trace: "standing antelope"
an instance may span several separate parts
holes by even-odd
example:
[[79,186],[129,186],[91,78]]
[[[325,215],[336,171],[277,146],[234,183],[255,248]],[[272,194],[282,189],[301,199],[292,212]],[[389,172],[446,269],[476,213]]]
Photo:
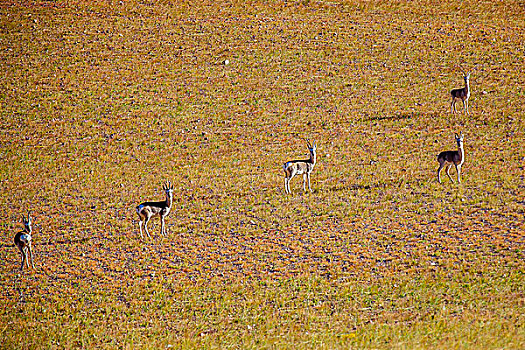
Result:
[[452,164],[454,164],[457,172],[458,183],[461,183],[460,175],[461,173],[461,167],[464,161],[464,154],[463,141],[464,137],[461,131],[460,134],[455,134],[455,138],[458,146],[458,151],[446,151],[442,152],[438,155],[437,159],[439,163],[439,167],[437,171],[438,179],[439,183],[441,183],[440,173],[443,167],[446,166],[446,172],[451,181],[454,182],[449,173],[449,169],[451,168]]
[[31,265],[34,270],[34,263],[31,246],[32,236],[31,238],[32,228],[32,224],[31,219],[29,211],[28,214],[27,219],[22,215],[22,222],[24,226],[24,230],[17,233],[14,238],[14,243],[19,249],[22,255],[21,271],[23,270],[24,264],[24,261],[29,269],[29,264],[28,253],[29,251],[29,257],[31,261]]
[[166,194],[166,200],[157,202],[144,202],[137,206],[136,210],[139,216],[139,227],[141,236],[143,239],[142,227],[143,225],[145,230],[148,237],[151,237],[147,229],[147,225],[151,217],[156,216],[160,216],[161,220],[161,235],[166,235],[165,222],[165,218],[170,212],[173,200],[173,188],[172,183],[168,181],[163,185],[163,189]]
[[291,193],[289,182],[296,175],[303,174],[303,191],[307,192],[306,191],[306,180],[308,180],[308,189],[312,192],[310,184],[310,175],[316,163],[316,147],[315,140],[312,145],[307,139],[307,146],[310,153],[310,158],[307,160],[294,160],[284,163],[285,181],[285,189],[286,193]]
[[468,107],[468,100],[470,96],[470,89],[469,84],[470,72],[466,74],[463,70],[463,77],[465,84],[466,85],[462,88],[456,89],[451,90],[452,101],[451,104],[451,113],[456,113],[456,109],[455,104],[456,104],[456,100],[461,100],[463,104],[464,110],[467,114],[469,114]]

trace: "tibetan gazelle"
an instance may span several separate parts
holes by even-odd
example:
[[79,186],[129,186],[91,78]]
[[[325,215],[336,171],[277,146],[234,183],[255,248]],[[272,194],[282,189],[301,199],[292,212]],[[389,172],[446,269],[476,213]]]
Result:
[[451,90],[452,101],[451,104],[451,113],[456,113],[456,109],[455,105],[457,100],[461,100],[463,104],[464,110],[467,114],[469,114],[468,107],[468,100],[470,96],[470,88],[469,84],[470,72],[466,73],[462,70],[465,85],[463,88],[455,89]]
[[439,167],[437,171],[438,179],[439,183],[441,183],[441,179],[440,175],[442,168],[446,166],[446,172],[451,181],[454,182],[449,173],[449,170],[453,164],[457,170],[457,175],[458,183],[461,183],[461,167],[464,161],[464,152],[463,141],[464,137],[461,131],[460,134],[455,134],[455,138],[457,143],[458,149],[457,151],[446,151],[442,152],[438,155],[437,159],[439,163]]
[[144,202],[137,206],[136,210],[139,216],[139,228],[141,236],[143,239],[142,227],[143,225],[145,230],[148,237],[151,237],[147,229],[147,225],[151,217],[156,216],[160,216],[161,220],[161,235],[166,235],[165,223],[165,219],[170,212],[172,206],[173,198],[173,188],[172,183],[168,181],[164,184],[163,189],[166,195],[166,200],[157,202]]
[[290,186],[290,180],[296,175],[303,175],[303,189],[306,193],[306,181],[308,181],[308,189],[312,192],[310,184],[310,175],[313,170],[316,163],[316,147],[315,140],[312,145],[307,139],[307,146],[311,157],[307,160],[295,160],[289,161],[284,164],[285,180],[285,189],[286,193],[291,193]]
[[32,230],[32,222],[31,217],[29,212],[27,218],[27,219],[22,215],[22,222],[24,226],[24,230],[17,233],[14,238],[14,243],[19,249],[22,255],[22,261],[20,270],[23,270],[25,262],[29,269],[29,258],[30,258],[33,269],[35,268],[31,246],[32,236],[31,238]]

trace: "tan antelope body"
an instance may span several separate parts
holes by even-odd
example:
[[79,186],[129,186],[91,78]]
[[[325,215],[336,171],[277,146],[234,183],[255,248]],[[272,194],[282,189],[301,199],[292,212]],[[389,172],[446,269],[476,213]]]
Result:
[[315,141],[311,145],[307,139],[307,146],[310,153],[310,158],[307,160],[294,160],[286,162],[283,167],[285,174],[285,189],[286,193],[291,193],[290,186],[290,180],[296,175],[303,175],[303,191],[307,192],[306,191],[306,182],[308,182],[308,188],[310,192],[312,192],[310,182],[310,175],[313,170],[316,163],[316,146]]
[[24,267],[25,262],[29,269],[29,261],[28,256],[31,261],[31,265],[34,270],[34,263],[32,251],[31,246],[32,238],[31,233],[32,235],[32,224],[31,220],[30,213],[28,213],[27,219],[22,215],[22,222],[24,226],[24,230],[17,233],[14,238],[14,243],[19,249],[22,255],[21,271]]
[[148,237],[151,237],[148,231],[147,226],[150,219],[155,216],[160,216],[161,220],[161,235],[166,235],[165,223],[165,219],[170,212],[172,206],[173,198],[173,188],[170,182],[168,181],[164,184],[163,188],[166,194],[166,201],[150,202],[144,202],[136,207],[137,213],[139,216],[139,228],[141,236],[143,239],[142,227],[143,225],[145,230]]
[[461,183],[461,167],[464,162],[464,152],[463,141],[464,137],[461,131],[460,134],[455,134],[455,138],[457,143],[458,149],[457,151],[446,151],[442,152],[438,155],[437,159],[439,163],[439,167],[437,171],[438,179],[439,183],[441,183],[440,173],[442,168],[446,166],[446,172],[450,180],[454,182],[449,173],[451,166],[454,165],[457,171],[457,175],[458,183]]
[[463,71],[463,77],[465,84],[466,85],[462,88],[456,89],[451,90],[452,101],[451,104],[451,113],[456,113],[456,109],[455,105],[457,100],[461,100],[463,104],[464,110],[467,114],[469,114],[468,107],[468,100],[470,96],[470,88],[469,83],[470,73],[466,73],[466,75]]

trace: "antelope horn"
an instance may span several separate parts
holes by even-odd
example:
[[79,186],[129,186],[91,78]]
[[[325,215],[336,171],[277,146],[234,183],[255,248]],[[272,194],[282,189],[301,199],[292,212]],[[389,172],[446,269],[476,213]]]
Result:
[[462,65],[460,63],[459,65],[460,69],[464,75],[468,75],[465,73],[465,71]]

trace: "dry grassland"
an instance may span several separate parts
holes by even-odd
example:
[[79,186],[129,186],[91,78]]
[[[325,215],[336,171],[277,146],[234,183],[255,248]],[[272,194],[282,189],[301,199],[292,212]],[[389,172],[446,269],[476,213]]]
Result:
[[[1,207],[0,280],[0,347],[4,349],[107,348],[270,348],[525,349],[524,209],[525,4],[521,1],[304,1],[192,2],[158,3],[145,1],[104,2],[29,1],[0,2],[0,159]],[[145,200],[163,200],[162,183],[167,179],[175,184],[175,204],[166,222],[169,234],[161,238],[158,218],[149,223],[153,239],[140,239],[135,205]],[[313,193],[303,194],[300,176],[291,180],[293,195],[284,194],[283,162],[306,156],[305,137],[318,141],[318,163],[312,175]],[[455,149],[454,132],[465,133],[465,159],[462,184],[436,183],[437,153]],[[34,215],[35,270],[19,271],[20,256],[12,240],[27,209]],[[459,64],[471,71],[470,115],[450,113],[450,89],[463,86]]]

